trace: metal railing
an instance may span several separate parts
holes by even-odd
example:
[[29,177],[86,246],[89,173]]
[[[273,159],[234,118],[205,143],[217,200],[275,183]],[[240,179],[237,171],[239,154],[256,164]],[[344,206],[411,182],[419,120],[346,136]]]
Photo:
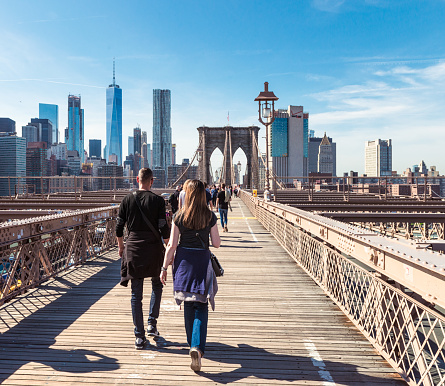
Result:
[[430,251],[416,250],[414,245],[408,255],[410,243],[386,239],[380,235],[368,235],[365,230],[280,204],[267,203],[242,191],[241,198],[251,212],[305,271],[332,299],[389,363],[411,385],[445,385],[445,317],[443,312],[445,303],[445,256]]
[[51,215],[25,220],[0,223],[0,305],[15,296],[35,286],[53,276],[76,265],[81,264],[116,245],[115,228],[118,206],[113,206],[62,214]]

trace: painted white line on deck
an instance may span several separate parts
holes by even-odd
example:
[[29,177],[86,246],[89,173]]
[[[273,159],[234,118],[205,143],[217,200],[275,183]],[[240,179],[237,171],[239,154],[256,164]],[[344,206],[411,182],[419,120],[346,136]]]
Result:
[[239,202],[238,203],[239,207],[241,211],[241,213],[244,218],[246,222],[246,224],[253,238],[254,243],[255,242],[259,242],[258,241],[248,222],[246,217],[245,217],[241,206]]
[[304,344],[311,358],[313,365],[319,369],[318,372],[323,381],[322,385],[327,386],[331,386],[336,385],[330,373],[326,368],[326,366],[317,349],[314,343],[310,339],[305,339]]

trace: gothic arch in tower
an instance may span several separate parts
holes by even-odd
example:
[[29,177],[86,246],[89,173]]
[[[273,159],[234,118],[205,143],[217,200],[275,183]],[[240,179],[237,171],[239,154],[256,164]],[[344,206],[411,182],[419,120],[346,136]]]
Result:
[[260,128],[256,126],[242,127],[234,127],[230,126],[222,127],[209,127],[203,126],[196,129],[199,133],[202,155],[199,164],[199,170],[200,178],[207,182],[211,182],[210,169],[210,157],[215,149],[219,148],[223,154],[223,173],[222,180],[226,185],[230,185],[234,181],[233,170],[233,156],[240,147],[245,154],[247,161],[247,178],[248,184],[245,188],[257,188],[259,185],[259,166],[258,151],[256,145],[258,142],[258,132]]

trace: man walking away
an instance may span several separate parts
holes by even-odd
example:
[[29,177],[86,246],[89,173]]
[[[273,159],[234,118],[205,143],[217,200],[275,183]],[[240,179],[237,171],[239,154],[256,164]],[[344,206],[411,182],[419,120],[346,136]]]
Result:
[[[149,336],[158,336],[157,326],[163,286],[159,278],[164,252],[161,236],[167,244],[170,230],[166,220],[166,212],[164,199],[150,191],[153,181],[152,169],[144,168],[139,171],[137,178],[139,188],[136,192],[128,194],[122,201],[120,205],[116,228],[116,233],[119,250],[119,254],[122,258],[121,275],[121,285],[127,286],[131,280],[131,304],[134,327],[136,349],[143,349],[147,343],[145,335],[142,305],[144,278],[151,277],[152,287],[147,332]],[[125,224],[129,234],[124,247],[123,234]]]
[[223,229],[223,232],[228,232],[227,224],[228,222],[228,211],[230,196],[230,191],[227,201],[226,200],[226,194],[225,183],[221,184],[221,188],[217,196],[217,200],[216,205],[218,206],[219,210],[221,225]]

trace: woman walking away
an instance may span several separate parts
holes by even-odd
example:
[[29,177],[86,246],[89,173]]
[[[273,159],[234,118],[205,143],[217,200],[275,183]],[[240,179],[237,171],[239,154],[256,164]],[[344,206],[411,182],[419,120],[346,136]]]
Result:
[[184,302],[184,317],[187,340],[190,347],[191,369],[197,372],[201,370],[201,359],[205,351],[208,317],[208,300],[214,311],[214,297],[217,291],[217,284],[216,277],[211,264],[209,246],[209,234],[212,242],[212,246],[218,248],[221,242],[218,231],[216,215],[209,209],[206,203],[205,185],[199,180],[191,180],[187,185],[184,206],[174,215],[170,238],[161,270],[160,279],[165,284],[167,276],[167,267],[173,263],[173,278],[174,296],[178,305]]

